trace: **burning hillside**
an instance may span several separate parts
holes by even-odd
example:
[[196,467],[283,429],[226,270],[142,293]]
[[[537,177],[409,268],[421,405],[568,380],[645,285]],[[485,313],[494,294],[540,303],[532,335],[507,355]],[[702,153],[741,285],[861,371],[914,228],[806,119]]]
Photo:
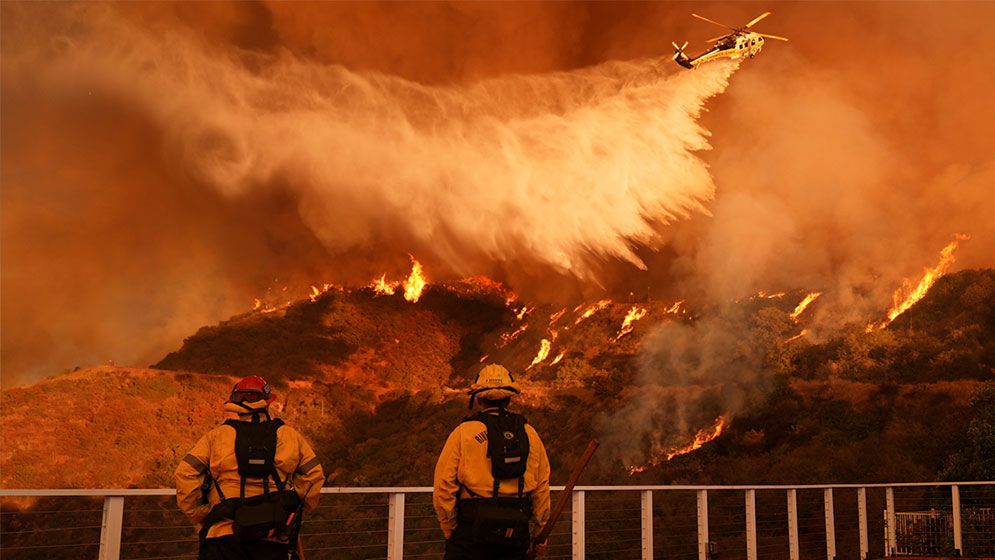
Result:
[[[995,297],[995,271],[967,271],[942,277],[923,299],[885,329],[866,333],[858,322],[826,341],[791,342],[790,335],[809,323],[816,297],[804,292],[758,294],[728,308],[692,312],[685,302],[616,302],[608,299],[566,308],[528,304],[499,284],[479,277],[449,284],[426,284],[416,303],[407,300],[402,289],[388,295],[372,287],[349,289],[332,286],[273,310],[257,309],[196,333],[149,371],[107,367],[85,370],[28,387],[5,391],[2,428],[5,441],[33,443],[4,447],[4,486],[49,485],[168,485],[170,469],[197,433],[220,419],[218,407],[235,376],[256,373],[270,377],[280,395],[278,408],[312,437],[332,468],[333,483],[420,484],[431,468],[439,438],[465,408],[463,390],[476,366],[499,361],[519,373],[525,391],[518,403],[548,441],[553,459],[561,462],[590,435],[600,435],[606,446],[594,475],[605,482],[633,476],[667,479],[728,447],[754,444],[756,422],[772,384],[822,383],[835,396],[843,379],[904,384],[950,379],[992,379],[992,335],[986,321]],[[83,442],[87,453],[129,455],[112,474],[86,468],[49,468],[37,458],[69,445],[68,441]],[[418,447],[413,471],[408,458],[401,469],[385,449]],[[79,394],[93,394],[99,386],[104,397],[96,408]],[[915,346],[922,361],[908,362],[909,346]],[[956,333],[956,348],[942,342],[950,332]],[[790,446],[810,446],[814,440],[791,440]],[[87,418],[79,425],[62,421],[71,417]],[[36,411],[43,410],[47,420],[39,425]],[[120,436],[106,437],[107,429],[120,431]],[[954,395],[961,389],[938,389]],[[152,438],[163,443],[149,449]]]
[[[701,308],[758,291],[835,288],[826,294],[846,304],[841,321],[865,315],[900,278],[922,265],[953,226],[977,239],[960,257],[968,267],[992,266],[991,141],[974,78],[986,43],[987,8],[948,10],[926,4],[900,10],[937,37],[962,36],[954,52],[914,52],[902,46],[921,39],[876,6],[859,6],[843,17],[813,3],[783,6],[784,21],[801,26],[789,46],[743,69],[717,63],[687,73],[669,61],[669,39],[655,21],[679,35],[690,30],[685,6],[673,4],[522,3],[517,5],[417,3],[401,8],[372,3],[218,3],[208,10],[181,3],[72,4],[6,3],[4,7],[3,159],[4,314],[3,371],[6,386],[89,363],[147,364],[159,358],[192,330],[230,317],[258,296],[261,309],[276,309],[304,294],[283,294],[286,285],[358,284],[381,276],[384,293],[406,280],[405,254],[415,254],[437,282],[476,274],[498,278],[535,304],[586,305],[632,292],[672,303],[684,298]],[[901,71],[884,82],[864,64],[839,56],[825,28],[858,36]],[[543,337],[552,349],[542,363],[567,359],[550,335]],[[920,118],[937,102],[943,105],[943,119]],[[542,32],[520,33],[524,22],[538,22]],[[821,72],[828,63],[842,74],[830,81]],[[389,42],[371,40],[384,29],[396,31]],[[923,84],[947,85],[923,96]]]

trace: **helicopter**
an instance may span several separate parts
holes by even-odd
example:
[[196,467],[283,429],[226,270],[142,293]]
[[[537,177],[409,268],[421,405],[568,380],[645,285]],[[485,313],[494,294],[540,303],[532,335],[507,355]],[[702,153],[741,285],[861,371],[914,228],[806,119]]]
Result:
[[765,12],[742,27],[738,28],[731,27],[697,14],[690,14],[696,18],[729,29],[732,33],[706,40],[713,45],[711,49],[694,58],[690,58],[683,52],[688,44],[686,40],[682,46],[672,43],[676,51],[673,58],[677,63],[686,68],[693,69],[703,63],[722,58],[738,59],[747,56],[752,58],[761,51],[766,38],[787,41],[787,38],[775,35],[761,33],[748,30],[754,25],[771,14],[771,12]]

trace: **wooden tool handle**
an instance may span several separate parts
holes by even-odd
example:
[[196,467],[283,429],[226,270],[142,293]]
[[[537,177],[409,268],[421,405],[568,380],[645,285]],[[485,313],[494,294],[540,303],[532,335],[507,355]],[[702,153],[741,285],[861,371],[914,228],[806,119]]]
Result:
[[548,520],[541,531],[533,539],[529,554],[530,559],[536,558],[535,547],[537,545],[546,542],[568,501],[571,497],[573,489],[582,473],[595,453],[600,444],[597,439],[592,439],[589,443],[587,448],[575,466],[563,490],[559,496]]

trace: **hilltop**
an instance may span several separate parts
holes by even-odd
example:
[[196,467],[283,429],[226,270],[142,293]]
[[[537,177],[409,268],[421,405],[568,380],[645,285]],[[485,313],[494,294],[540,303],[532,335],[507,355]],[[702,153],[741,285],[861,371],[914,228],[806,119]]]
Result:
[[[677,302],[595,302],[567,309],[529,305],[493,283],[478,281],[428,286],[417,303],[370,289],[328,289],[287,305],[256,310],[201,329],[151,368],[93,367],[2,392],[2,487],[169,487],[173,467],[202,433],[223,420],[222,402],[237,377],[254,373],[269,377],[279,395],[276,409],[313,441],[334,485],[425,485],[445,436],[467,411],[463,389],[479,364],[496,360],[518,373],[523,389],[520,408],[545,437],[558,481],[592,435],[604,439],[603,451],[587,476],[599,482],[833,482],[924,479],[971,474],[971,459],[946,459],[974,446],[968,428],[985,405],[984,382],[995,378],[995,270],[969,270],[941,278],[926,297],[886,328],[870,331],[856,324],[819,343],[796,339],[800,325],[790,316],[805,293],[749,298],[725,310],[692,311]],[[743,334],[727,356],[701,364],[698,353],[730,329]],[[721,434],[698,450],[665,460],[668,452],[683,446],[722,417]]]

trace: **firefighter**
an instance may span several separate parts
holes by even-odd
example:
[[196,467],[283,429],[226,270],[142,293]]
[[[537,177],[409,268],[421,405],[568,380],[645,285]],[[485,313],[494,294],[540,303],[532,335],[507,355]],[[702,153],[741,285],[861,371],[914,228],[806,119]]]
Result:
[[200,528],[199,560],[283,560],[297,554],[296,539],[302,510],[316,507],[324,480],[323,470],[312,448],[299,432],[270,416],[269,407],[276,397],[265,380],[258,376],[250,376],[238,381],[223,408],[233,414],[231,418],[202,437],[175,469],[178,507]]
[[[534,534],[540,530],[550,516],[549,463],[543,443],[534,428],[520,415],[506,410],[513,396],[520,392],[507,368],[491,363],[480,371],[470,389],[470,409],[476,411],[455,428],[447,439],[435,468],[433,504],[446,540],[445,560],[518,560],[527,558],[531,545],[530,524]],[[534,552],[541,553],[546,549],[542,542]]]

